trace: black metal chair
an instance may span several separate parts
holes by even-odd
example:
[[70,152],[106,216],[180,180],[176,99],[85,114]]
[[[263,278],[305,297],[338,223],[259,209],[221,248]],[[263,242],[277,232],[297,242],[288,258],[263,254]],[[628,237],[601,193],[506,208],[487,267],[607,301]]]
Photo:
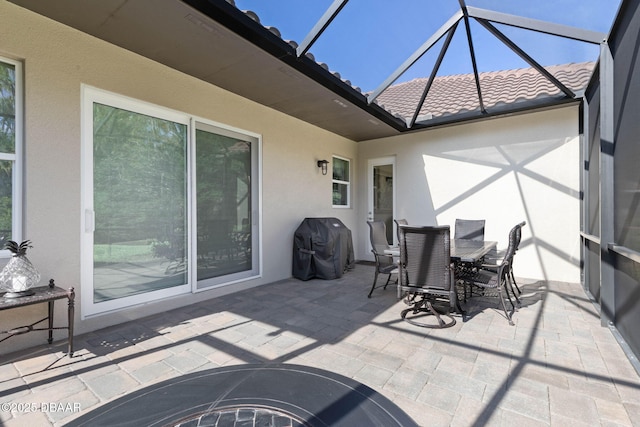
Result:
[[485,220],[476,220],[456,219],[455,224],[454,239],[479,240],[480,241],[484,240]]
[[394,219],[394,221],[396,225],[397,237],[399,243],[400,235],[400,226],[404,226],[408,225],[408,221],[405,219]]
[[392,275],[398,273],[398,267],[391,254],[385,254],[384,251],[391,248],[390,247],[387,240],[386,225],[383,221],[366,221],[370,228],[370,240],[372,249],[371,250],[375,259],[375,272],[374,281],[367,298],[370,298],[376,286],[379,274],[387,274],[388,277],[383,289],[385,289],[389,283]]
[[[526,224],[526,220],[517,225],[516,236],[515,248],[514,257],[515,259],[515,254],[518,250],[521,242],[522,236],[522,229]],[[511,282],[518,292],[518,295],[522,293],[516,282],[515,277],[513,271],[513,262],[511,262],[509,267],[510,273]]]
[[[514,245],[514,252],[512,256],[512,259],[509,265],[509,286],[517,302],[520,303],[518,295],[522,293],[516,282],[513,270],[514,259],[520,244],[522,235],[522,229],[526,224],[525,220],[511,228],[509,235],[509,243]],[[506,251],[498,252],[491,254],[485,258],[485,263],[481,265],[481,268],[496,272],[496,265],[504,258]],[[513,288],[515,287],[518,293],[516,294]]]
[[[516,248],[516,234],[519,227],[515,226],[509,233],[509,244],[502,259],[497,264],[482,264],[480,269],[461,272],[457,278],[467,285],[474,286],[484,289],[493,289],[497,291],[501,306],[510,325],[514,325],[512,318],[517,306],[513,302],[510,295],[509,290],[516,296],[511,287],[510,278],[510,266],[512,263]],[[507,310],[506,300],[510,301],[511,310]]]
[[[450,226],[420,227],[400,226],[400,235],[399,287],[405,295],[405,303],[412,306],[401,312],[401,318],[410,323],[417,326],[432,328],[446,328],[455,325],[456,320],[451,316],[451,312],[456,311],[463,313],[458,300],[454,282],[450,254]],[[448,307],[447,311],[441,311],[433,305],[448,301]],[[437,323],[426,323],[431,316],[436,319]]]

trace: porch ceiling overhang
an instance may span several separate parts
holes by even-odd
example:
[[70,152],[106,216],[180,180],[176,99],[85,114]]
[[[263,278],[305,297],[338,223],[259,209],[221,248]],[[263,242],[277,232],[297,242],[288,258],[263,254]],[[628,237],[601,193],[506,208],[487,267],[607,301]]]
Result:
[[[277,30],[264,27],[248,13],[243,12],[225,0],[108,0],[81,2],[74,0],[9,0],[17,5],[182,72],[355,141],[363,141],[456,122],[484,118],[579,101],[580,95],[555,82],[561,94],[518,103],[512,108],[505,104],[492,109],[483,107],[481,91],[479,109],[428,121],[417,120],[418,113],[410,120],[394,115],[375,100],[394,80],[394,75],[399,73],[421,54],[419,50],[373,93],[365,93],[313,58],[307,51],[314,39],[330,21],[332,12],[337,14],[344,1],[336,1],[300,46],[282,39]],[[452,26],[472,17],[489,26],[491,22],[531,28],[535,30],[595,43],[603,39],[604,35],[472,8],[463,7],[432,39],[444,37]],[[521,52],[514,50],[544,76],[546,71]],[[421,49],[429,49],[430,38]],[[478,88],[480,84],[476,70],[475,78]]]

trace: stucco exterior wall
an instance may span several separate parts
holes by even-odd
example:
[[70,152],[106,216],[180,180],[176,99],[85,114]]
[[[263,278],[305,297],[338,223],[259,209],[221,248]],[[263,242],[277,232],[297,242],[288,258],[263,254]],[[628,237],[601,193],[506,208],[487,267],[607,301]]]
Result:
[[[76,330],[78,334],[237,290],[291,277],[292,240],[294,231],[303,218],[310,216],[338,216],[352,231],[357,242],[355,209],[331,209],[331,174],[322,176],[315,161],[338,155],[352,160],[352,169],[357,167],[357,146],[354,142],[295,119],[65,26],[6,2],[0,0],[0,55],[24,62],[25,79],[25,237],[34,242],[29,257],[45,279],[54,278],[60,287],[74,286],[76,290]],[[262,135],[262,221],[263,269],[261,278],[247,282],[82,320],[82,308],[79,303],[83,285],[80,281],[80,253],[91,249],[81,247],[82,181],[81,88],[84,84]],[[0,312],[0,324],[10,326],[27,324],[44,316],[46,305]],[[45,343],[45,333],[33,333],[13,338],[0,346],[0,352]],[[56,318],[63,319],[66,312],[63,304],[57,303]],[[58,331],[53,339],[66,337],[65,332]]]
[[[578,283],[580,279],[579,225],[580,221],[579,175],[580,171],[578,107],[574,105],[545,111],[447,127],[360,143],[358,152],[359,164],[359,209],[363,214],[358,225],[360,236],[366,234],[367,190],[367,163],[369,159],[388,156],[396,156],[396,216],[416,225],[452,225],[452,231],[456,218],[486,219],[485,237],[499,242],[500,248],[506,248],[508,232],[513,225],[526,220],[521,247],[515,260],[514,269],[517,276],[535,279],[557,280]],[[369,250],[366,240],[361,239],[355,257],[367,258]]]

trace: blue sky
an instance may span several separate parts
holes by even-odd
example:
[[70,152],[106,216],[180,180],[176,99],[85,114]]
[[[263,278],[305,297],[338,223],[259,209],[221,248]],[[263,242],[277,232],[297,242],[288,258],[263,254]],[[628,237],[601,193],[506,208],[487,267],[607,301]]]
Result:
[[[336,71],[364,91],[374,90],[459,9],[458,0],[350,0],[337,17],[310,50],[317,61],[326,63],[332,71]],[[620,0],[467,0],[467,5],[607,33],[610,28]],[[262,25],[278,27],[284,39],[301,42],[333,0],[234,0],[240,10],[252,10],[260,17]],[[571,62],[580,62],[597,59],[598,47],[505,26],[495,25],[542,65],[552,65]],[[478,24],[472,21],[471,28],[479,72],[528,67],[526,63]],[[471,73],[472,68],[464,26],[459,25],[438,74],[443,75]],[[441,41],[400,78],[398,82],[429,75],[440,49]]]

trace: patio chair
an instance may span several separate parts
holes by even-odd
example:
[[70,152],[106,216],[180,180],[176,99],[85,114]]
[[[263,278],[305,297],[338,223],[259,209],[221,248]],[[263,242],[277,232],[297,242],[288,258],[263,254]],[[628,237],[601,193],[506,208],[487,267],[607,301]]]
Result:
[[[514,251],[512,258],[514,258],[520,245],[522,233],[522,229],[526,224],[525,220],[512,228],[509,234],[509,243],[513,239]],[[480,267],[492,271],[496,271],[495,265],[497,265],[502,258],[504,258],[506,251],[497,252],[485,258],[485,263]],[[510,288],[517,302],[520,303],[518,296],[522,293],[516,282],[513,270],[513,259],[512,260],[509,265],[509,282]],[[517,295],[513,290],[514,286],[518,293]]]
[[[403,226],[400,233],[399,287],[405,295],[405,303],[412,306],[401,312],[401,318],[410,323],[417,326],[432,328],[446,328],[455,325],[456,321],[451,315],[451,311],[463,312],[459,304],[453,278],[450,254],[450,226],[419,227]],[[447,311],[441,311],[433,304],[448,303]],[[426,322],[431,316],[438,322]]]
[[[509,289],[520,302],[511,287],[510,278],[510,266],[512,263],[516,248],[516,236],[519,226],[515,226],[509,233],[509,243],[503,257],[498,263],[494,264],[483,263],[479,269],[473,270],[468,270],[461,272],[457,278],[467,285],[481,288],[485,290],[489,289],[493,289],[497,291],[501,306],[510,325],[514,325],[512,317],[517,308],[510,297]],[[511,305],[511,311],[507,310],[506,299]]]
[[454,239],[476,240],[480,241],[484,240],[485,220],[476,220],[456,219],[455,224]]
[[388,275],[383,289],[385,289],[389,283],[392,275],[398,273],[398,268],[391,254],[385,254],[384,251],[390,248],[387,240],[386,225],[384,221],[367,221],[370,231],[371,250],[375,259],[375,273],[374,280],[367,298],[370,298],[376,286],[379,274],[384,274]]
[[[517,227],[516,233],[516,237],[514,257],[515,259],[515,254],[518,250],[521,242],[522,234],[522,228],[526,225],[526,221],[522,221],[524,222],[519,223]],[[515,277],[513,271],[513,262],[511,262],[509,268],[511,281],[513,285],[517,290],[519,295],[522,293],[515,280]]]
[[407,225],[408,225],[408,221],[405,219],[394,219],[394,221],[396,225],[397,237],[399,243],[400,235],[400,226]]

